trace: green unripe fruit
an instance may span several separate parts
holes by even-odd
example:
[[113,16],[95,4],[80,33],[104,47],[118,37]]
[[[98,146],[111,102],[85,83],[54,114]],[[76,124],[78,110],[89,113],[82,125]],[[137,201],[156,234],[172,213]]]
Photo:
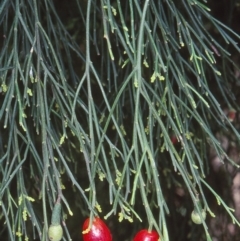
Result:
[[203,221],[204,220],[206,219],[206,214],[205,210],[202,209],[201,213],[202,215],[202,219],[199,213],[197,211],[193,210],[191,214],[191,218],[194,223],[197,224],[201,224]]
[[48,236],[50,241],[60,241],[62,239],[63,235],[63,230],[60,224],[56,225],[50,225],[49,229],[48,230]]
[[62,239],[63,235],[63,230],[61,225],[60,225],[61,207],[61,203],[57,201],[53,209],[52,214],[51,220],[51,224],[48,230],[48,236],[50,241],[60,241]]

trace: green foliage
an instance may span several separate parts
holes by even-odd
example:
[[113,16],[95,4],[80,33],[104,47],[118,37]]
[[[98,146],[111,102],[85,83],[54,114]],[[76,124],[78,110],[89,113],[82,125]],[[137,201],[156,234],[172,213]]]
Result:
[[[221,130],[230,133],[239,141],[240,134],[223,111],[223,106],[240,110],[229,87],[237,81],[233,71],[238,68],[229,53],[240,50],[236,42],[240,39],[236,33],[213,17],[205,1],[136,0],[122,1],[93,0],[85,1],[70,1],[64,4],[56,1],[5,0],[0,3],[0,23],[2,35],[0,58],[1,103],[0,116],[0,199],[2,212],[0,218],[5,225],[1,234],[6,231],[10,241],[46,237],[52,210],[55,202],[61,200],[63,208],[64,238],[70,239],[67,222],[76,211],[88,216],[101,215],[107,218],[117,213],[120,221],[125,220],[137,222],[144,220],[144,226],[156,229],[161,234],[162,240],[168,241],[168,216],[174,216],[174,189],[182,187],[191,201],[190,208],[194,208],[200,198],[207,214],[214,216],[206,195],[210,192],[229,214],[233,222],[239,224],[228,205],[208,182],[209,168],[208,151],[211,146],[222,161],[238,166],[227,154],[216,137],[216,131]],[[66,13],[61,9],[65,4],[72,11],[68,22]],[[205,220],[203,226],[207,239],[211,240]],[[175,137],[178,143],[174,144],[170,137]],[[186,219],[190,220],[191,209]]]

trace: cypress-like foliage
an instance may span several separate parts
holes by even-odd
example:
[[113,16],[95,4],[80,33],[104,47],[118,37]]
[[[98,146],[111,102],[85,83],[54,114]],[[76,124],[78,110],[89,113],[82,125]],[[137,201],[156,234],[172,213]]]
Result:
[[[0,104],[0,211],[0,240],[47,240],[53,207],[56,201],[62,204],[61,222],[64,240],[80,240],[82,222],[88,215],[92,221],[94,216],[100,216],[108,220],[115,239],[131,240],[135,232],[141,228],[155,229],[163,240],[212,240],[211,220],[224,217],[220,224],[235,224],[232,241],[240,224],[235,212],[234,199],[231,193],[231,183],[239,167],[238,160],[229,155],[228,146],[238,149],[240,136],[238,120],[239,96],[239,36],[230,24],[239,9],[239,2],[230,0],[223,24],[209,9],[218,1],[192,0],[173,1],[169,0],[90,0],[86,1],[22,0],[2,0],[0,4]],[[227,168],[218,172],[211,165],[212,158]],[[200,226],[191,221],[192,210]],[[224,147],[223,138],[228,144]]]

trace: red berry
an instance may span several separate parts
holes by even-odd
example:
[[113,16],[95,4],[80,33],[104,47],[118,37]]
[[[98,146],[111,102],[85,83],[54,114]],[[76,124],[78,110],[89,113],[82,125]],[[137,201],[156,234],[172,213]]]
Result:
[[235,120],[236,114],[236,110],[232,109],[230,109],[228,113],[228,118],[230,122],[233,122]]
[[87,218],[84,223],[83,226],[83,240],[86,241],[112,241],[112,236],[110,231],[106,224],[99,218],[97,217],[93,219],[92,226],[91,226],[89,231],[87,231],[89,225],[90,219],[91,218]]
[[156,231],[152,230],[154,231],[149,231],[146,229],[142,229],[144,230],[139,231],[135,236],[133,240],[134,241],[160,241],[160,239],[159,235]]
[[170,139],[171,139],[172,144],[175,145],[178,143],[178,140],[176,136],[174,135],[172,135]]

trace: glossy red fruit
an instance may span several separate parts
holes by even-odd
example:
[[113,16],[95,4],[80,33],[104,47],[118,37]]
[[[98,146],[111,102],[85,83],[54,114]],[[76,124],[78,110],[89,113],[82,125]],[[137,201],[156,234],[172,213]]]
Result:
[[144,230],[140,230],[135,236],[133,240],[134,241],[160,241],[160,237],[158,233],[157,232],[153,230],[154,231],[149,231],[146,229],[142,229]]
[[178,140],[176,136],[174,135],[173,134],[170,138],[173,145],[176,145],[178,142]]
[[228,113],[228,118],[230,122],[233,122],[235,120],[236,114],[236,110],[232,109],[230,109]]
[[88,225],[89,227],[90,218],[86,219],[83,225],[83,240],[86,241],[112,241],[112,236],[110,231],[106,224],[99,218],[97,217],[96,216],[93,220],[92,225],[89,231],[87,233]]

